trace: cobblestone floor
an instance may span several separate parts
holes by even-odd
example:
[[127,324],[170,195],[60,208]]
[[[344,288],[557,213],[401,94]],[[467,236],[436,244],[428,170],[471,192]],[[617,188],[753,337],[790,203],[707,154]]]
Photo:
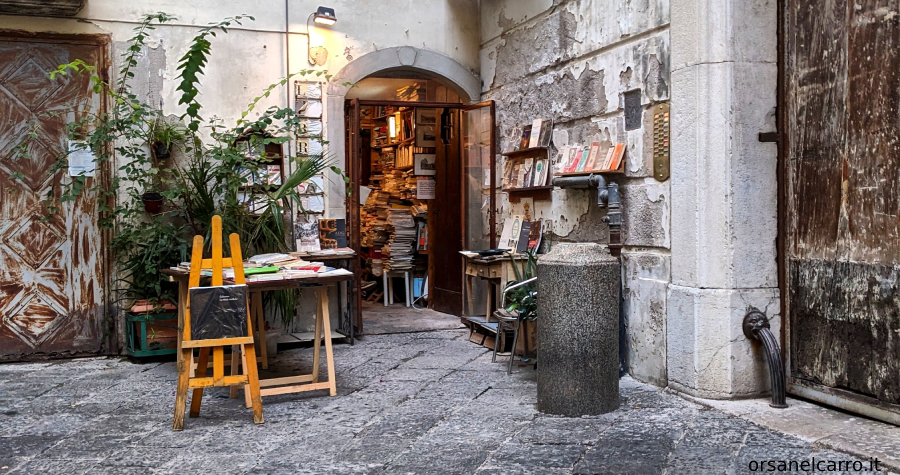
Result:
[[[120,358],[100,358],[48,363],[0,365],[0,474],[93,474],[216,473],[287,474],[308,473],[647,474],[651,473],[688,474],[748,473],[751,460],[853,460],[846,454],[825,450],[625,378],[621,382],[621,409],[601,417],[559,418],[536,413],[534,370],[526,367],[507,377],[504,365],[490,362],[490,352],[469,342],[465,330],[440,330],[427,332],[367,336],[354,346],[338,345],[335,350],[339,396],[332,398],[314,393],[268,397],[264,401],[265,425],[253,425],[251,413],[219,387],[207,390],[200,418],[187,419],[184,432],[170,431],[175,383],[175,363],[135,364]],[[272,363],[273,373],[310,369],[311,348],[282,351]]]

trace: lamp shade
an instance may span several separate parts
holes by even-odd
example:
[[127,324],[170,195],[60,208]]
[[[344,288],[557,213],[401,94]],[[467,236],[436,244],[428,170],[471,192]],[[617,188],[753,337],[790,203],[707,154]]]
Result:
[[335,24],[337,20],[334,9],[326,7],[319,6],[315,14],[314,18],[314,22],[325,25],[329,26]]

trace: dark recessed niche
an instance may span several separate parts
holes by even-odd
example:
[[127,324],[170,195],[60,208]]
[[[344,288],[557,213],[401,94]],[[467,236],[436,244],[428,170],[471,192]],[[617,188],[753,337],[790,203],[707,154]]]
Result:
[[638,129],[641,127],[641,114],[642,110],[641,101],[641,89],[635,90],[624,92],[624,102],[625,130],[628,131]]

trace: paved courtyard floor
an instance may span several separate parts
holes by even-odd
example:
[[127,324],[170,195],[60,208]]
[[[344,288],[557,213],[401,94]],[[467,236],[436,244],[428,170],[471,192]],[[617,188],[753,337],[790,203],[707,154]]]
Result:
[[[275,396],[264,398],[265,425],[253,425],[250,411],[222,387],[206,390],[200,418],[186,420],[184,432],[171,431],[176,366],[172,362],[136,364],[120,358],[98,358],[0,366],[0,474],[144,474],[169,473],[264,474],[332,473],[439,474],[702,474],[749,473],[753,461],[856,460],[845,454],[826,450],[626,378],[621,379],[621,408],[599,417],[563,418],[537,413],[535,373],[530,367],[517,369],[511,377],[505,373],[505,364],[491,363],[491,352],[468,341],[465,329],[439,330],[366,336],[354,345],[336,345],[338,397],[328,397],[325,392]],[[280,352],[270,365],[270,374],[310,370],[312,349],[302,348]],[[859,473],[851,469],[831,473]]]

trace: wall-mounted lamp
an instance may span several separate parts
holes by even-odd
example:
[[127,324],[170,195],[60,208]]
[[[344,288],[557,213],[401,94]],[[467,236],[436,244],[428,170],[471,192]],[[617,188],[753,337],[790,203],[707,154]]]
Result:
[[320,66],[324,65],[327,58],[327,50],[323,47],[316,47],[315,55],[311,45],[310,26],[311,18],[315,23],[326,26],[334,25],[337,21],[335,12],[333,8],[319,6],[317,10],[309,15],[307,22],[307,31],[308,61],[311,66]]
[[330,26],[335,24],[337,20],[334,9],[326,7],[319,6],[317,10],[314,14],[314,22],[325,25]]

